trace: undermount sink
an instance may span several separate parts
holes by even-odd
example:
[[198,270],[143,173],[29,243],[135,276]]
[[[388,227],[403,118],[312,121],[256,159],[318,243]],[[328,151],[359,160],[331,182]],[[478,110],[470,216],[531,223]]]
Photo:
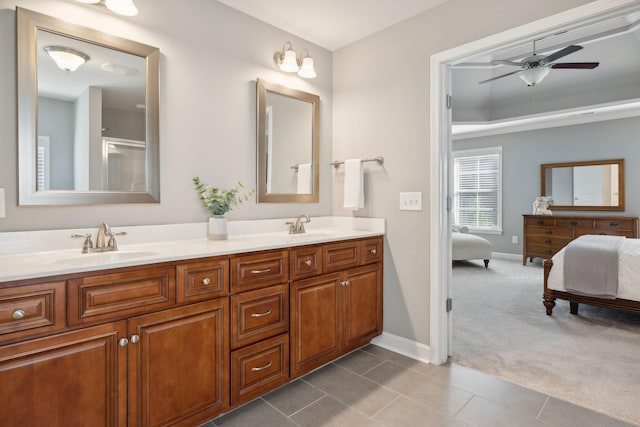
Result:
[[118,250],[120,251],[102,252],[96,252],[84,254],[80,253],[76,253],[62,256],[58,256],[42,261],[48,264],[65,265],[72,267],[82,266],[115,262],[126,261],[132,259],[137,259],[155,255],[157,253],[150,251],[126,250]]

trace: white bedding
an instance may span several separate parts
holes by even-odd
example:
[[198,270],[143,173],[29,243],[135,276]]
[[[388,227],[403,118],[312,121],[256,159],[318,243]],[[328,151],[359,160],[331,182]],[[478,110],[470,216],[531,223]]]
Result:
[[[626,238],[621,244],[619,248],[618,267],[618,298],[636,301],[640,301],[640,239],[636,239]],[[563,261],[565,248],[552,257],[553,265],[548,278],[547,285],[549,289],[567,292],[563,285],[564,269]]]

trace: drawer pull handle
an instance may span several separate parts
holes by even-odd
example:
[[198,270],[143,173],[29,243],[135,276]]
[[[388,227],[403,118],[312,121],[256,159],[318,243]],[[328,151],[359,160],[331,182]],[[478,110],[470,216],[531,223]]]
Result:
[[132,335],[130,338],[130,342],[134,344],[138,343],[140,339],[139,335]]
[[210,285],[211,281],[210,278],[206,277],[202,279],[202,284],[206,286]]
[[128,339],[126,338],[121,338],[119,341],[119,345],[122,347],[126,347],[128,344]]
[[267,364],[261,367],[254,367],[250,369],[255,372],[257,371],[260,371],[268,368],[272,366],[272,361],[269,361]]
[[545,229],[545,234],[551,235],[552,233],[552,231],[547,229],[546,231]]
[[252,313],[251,316],[253,318],[261,317],[269,315],[272,313],[272,309],[270,309],[265,312],[261,313]]
[[550,249],[546,249],[545,252],[548,256],[549,255],[552,253],[552,250]]
[[308,266],[311,266],[312,265],[312,261],[309,259],[305,261],[304,264]]
[[24,310],[20,309],[16,309],[18,310],[13,311],[12,316],[13,319],[18,320],[22,319],[24,318],[26,314]]
[[608,233],[604,232],[600,232],[599,235],[605,235]]
[[376,249],[372,249],[370,252],[370,253],[375,255],[376,253],[377,255],[377,251]]
[[618,224],[617,222],[611,222],[610,225],[611,227],[615,227],[619,225]]
[[571,225],[576,226],[578,225],[578,222],[574,220],[572,222],[571,220]]
[[552,242],[552,240],[550,239],[546,239],[545,242],[547,244],[551,244]]
[[538,225],[540,225],[544,224],[544,221],[542,219],[538,219],[537,222]]
[[270,272],[272,269],[270,268],[266,268],[268,269],[258,270],[251,270],[251,274],[258,274]]

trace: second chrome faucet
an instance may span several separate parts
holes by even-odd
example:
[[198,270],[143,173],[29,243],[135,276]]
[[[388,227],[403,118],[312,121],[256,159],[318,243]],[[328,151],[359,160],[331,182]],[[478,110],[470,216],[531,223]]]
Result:
[[[126,235],[126,232],[120,232],[116,233],[112,232],[108,224],[103,222],[99,227],[97,233],[95,247],[91,239],[92,235],[90,233],[84,234],[74,234],[70,237],[77,238],[84,238],[84,240],[81,253],[89,253],[100,252],[117,251],[118,248],[115,236]],[[105,241],[108,236],[108,241]]]

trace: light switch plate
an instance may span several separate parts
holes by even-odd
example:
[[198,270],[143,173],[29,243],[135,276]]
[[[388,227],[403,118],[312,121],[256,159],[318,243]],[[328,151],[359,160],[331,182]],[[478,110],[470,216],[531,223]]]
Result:
[[422,192],[400,192],[400,210],[409,211],[422,211]]

